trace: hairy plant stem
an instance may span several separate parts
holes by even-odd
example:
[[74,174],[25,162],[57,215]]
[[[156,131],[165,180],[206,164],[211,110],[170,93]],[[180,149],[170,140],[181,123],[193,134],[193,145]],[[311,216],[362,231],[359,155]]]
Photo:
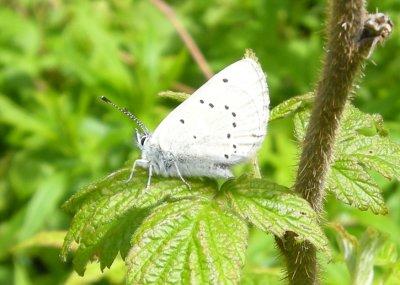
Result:
[[[318,213],[322,212],[325,194],[324,187],[327,172],[331,162],[334,143],[341,116],[353,86],[365,58],[369,56],[377,42],[381,41],[390,34],[392,25],[389,19],[383,14],[377,14],[371,15],[366,12],[364,0],[330,0],[329,5],[329,13],[327,27],[327,46],[323,70],[315,92],[316,96],[311,116],[305,137],[294,189],[305,198]],[[284,239],[277,238],[277,243],[286,261],[289,284],[318,284],[318,267],[315,247],[307,242],[300,243],[296,242],[294,233],[287,232]]]

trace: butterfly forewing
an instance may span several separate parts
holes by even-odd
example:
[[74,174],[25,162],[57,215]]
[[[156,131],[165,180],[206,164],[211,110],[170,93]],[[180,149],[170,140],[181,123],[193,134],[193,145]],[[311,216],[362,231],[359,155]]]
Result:
[[181,104],[162,121],[152,136],[151,143],[160,147],[162,151],[173,153],[177,157],[181,156],[212,163],[219,163],[231,165],[247,159],[253,155],[261,144],[265,136],[268,117],[269,96],[265,76],[259,64],[253,59],[245,58],[229,66],[214,76],[185,101]]

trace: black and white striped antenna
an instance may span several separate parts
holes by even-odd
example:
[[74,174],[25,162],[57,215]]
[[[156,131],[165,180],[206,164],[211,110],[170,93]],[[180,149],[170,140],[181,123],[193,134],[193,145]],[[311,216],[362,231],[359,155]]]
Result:
[[142,121],[141,121],[133,114],[126,108],[122,108],[117,105],[110,100],[106,97],[105,96],[101,96],[101,100],[109,104],[122,113],[128,117],[136,123],[146,135],[150,134],[149,130],[147,128],[143,123]]

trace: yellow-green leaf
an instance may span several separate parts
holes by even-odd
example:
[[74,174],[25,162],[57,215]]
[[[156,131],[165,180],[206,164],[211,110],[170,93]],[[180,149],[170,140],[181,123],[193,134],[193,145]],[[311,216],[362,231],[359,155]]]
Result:
[[297,235],[296,240],[301,241],[307,240],[313,244],[322,251],[330,255],[327,239],[319,225],[316,213],[310,206],[307,201],[298,196],[285,187],[271,182],[264,179],[257,179],[243,176],[235,180],[230,180],[224,184],[223,189],[229,204],[236,213],[244,219],[258,228],[268,233],[281,237],[288,231],[295,232]]
[[130,182],[126,181],[130,173],[130,166],[116,172],[90,185],[74,196],[65,204],[65,208],[76,212],[62,248],[62,256],[65,260],[71,245],[76,241],[79,245],[73,257],[74,269],[82,275],[85,269],[86,263],[94,257],[99,257],[102,268],[109,267],[119,251],[124,258],[130,247],[130,239],[143,220],[148,214],[151,208],[170,200],[176,200],[193,197],[212,197],[215,190],[215,184],[209,181],[195,180],[190,180],[191,190],[178,179],[167,179],[160,177],[153,177],[150,188],[146,188],[148,175],[146,171],[139,169],[135,172],[135,176]]
[[[400,145],[391,140],[383,126],[382,118],[378,115],[365,114],[353,106],[349,104],[344,111],[334,148],[334,159],[329,173],[327,186],[329,191],[333,193],[337,198],[345,203],[363,210],[370,210],[378,214],[386,214],[387,210],[380,189],[371,175],[371,171],[377,172],[389,179],[400,178]],[[304,137],[309,118],[309,111],[303,111],[295,115],[295,135],[301,145]]]
[[201,199],[194,199],[165,204],[158,207],[143,223],[132,239],[132,247],[127,258],[128,274],[128,284],[236,284],[240,281],[241,271],[244,261],[248,235],[248,231],[246,223],[231,213],[224,211],[213,201],[205,201]]
[[314,97],[314,92],[310,92],[303,95],[293,97],[283,102],[272,109],[270,115],[269,121],[272,121],[277,119],[282,118],[299,111],[309,104],[310,104]]
[[159,96],[170,99],[175,100],[179,102],[181,102],[187,99],[187,98],[191,95],[183,92],[177,92],[171,91],[167,90],[169,91],[163,91],[158,93]]

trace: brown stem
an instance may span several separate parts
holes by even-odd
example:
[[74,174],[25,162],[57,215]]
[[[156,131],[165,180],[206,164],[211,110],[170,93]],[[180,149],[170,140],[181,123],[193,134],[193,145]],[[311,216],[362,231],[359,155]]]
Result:
[[[331,163],[333,147],[341,116],[356,78],[366,57],[368,57],[377,44],[390,34],[392,26],[391,21],[382,13],[370,15],[366,12],[364,0],[330,0],[327,36],[328,36],[324,67],[316,91],[316,96],[304,142],[295,184],[295,190],[305,198],[317,212],[321,213],[325,195],[324,186],[327,172]],[[318,267],[315,247],[308,242],[300,243],[295,242],[295,233],[288,232],[283,240],[277,239],[277,243],[286,261],[288,273],[289,284],[318,284]]]
[[189,94],[191,94],[195,92],[195,89],[192,87],[187,85],[180,82],[175,82],[173,83],[173,87],[176,91],[183,92]]
[[196,62],[206,78],[208,79],[212,77],[213,73],[204,56],[191,36],[185,28],[178,19],[173,9],[166,3],[162,0],[150,0],[150,2],[160,10],[167,18],[172,24],[178,33],[180,37],[188,49],[191,55]]

